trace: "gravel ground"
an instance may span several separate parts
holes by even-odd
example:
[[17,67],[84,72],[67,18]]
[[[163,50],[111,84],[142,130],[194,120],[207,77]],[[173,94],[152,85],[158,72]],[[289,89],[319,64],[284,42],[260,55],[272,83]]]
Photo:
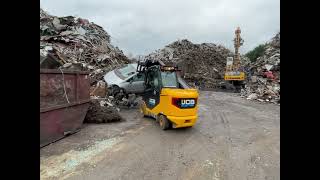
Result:
[[121,115],[127,121],[115,123],[85,125],[81,131],[39,150],[41,162],[40,173],[41,179],[195,179],[236,180],[244,179],[249,180],[263,179],[267,180],[280,179],[280,106],[272,104],[264,104],[243,99],[232,93],[201,91],[199,102],[199,119],[196,125],[192,128],[162,131],[153,119],[142,118],[137,109],[125,109],[121,111]]

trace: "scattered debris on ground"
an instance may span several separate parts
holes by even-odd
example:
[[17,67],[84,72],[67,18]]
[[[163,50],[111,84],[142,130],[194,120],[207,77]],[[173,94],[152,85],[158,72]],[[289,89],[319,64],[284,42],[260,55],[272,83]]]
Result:
[[135,94],[128,94],[122,93],[120,92],[114,95],[110,95],[109,91],[108,93],[107,84],[103,81],[101,80],[97,82],[97,84],[92,86],[90,91],[91,101],[88,113],[84,122],[87,123],[104,123],[118,121],[122,120],[118,113],[120,111],[120,107],[134,107],[138,105],[139,99],[140,98],[137,98]]
[[90,71],[90,80],[92,85],[103,79],[103,75],[107,72],[130,62],[120,49],[110,44],[110,35],[101,27],[85,19],[80,18],[76,18],[72,16],[60,17],[50,15],[40,8],[40,67],[45,68],[56,68],[62,66],[62,69]]
[[114,101],[113,102],[117,105],[121,107],[121,106],[124,107],[124,106],[127,107],[135,107],[139,104],[139,100],[142,98],[134,94],[130,94],[120,93],[122,92],[118,93],[114,98]]
[[107,83],[101,80],[97,82],[97,84],[91,86],[90,91],[90,96],[94,96],[103,98],[106,97],[107,93],[108,93],[107,90]]
[[102,99],[92,99],[90,103],[89,109],[86,115],[84,122],[87,123],[106,123],[111,122],[122,121],[123,119],[118,113],[119,109],[114,106],[108,99]]
[[168,45],[164,48],[156,51],[146,56],[145,59],[159,59],[165,63],[175,63],[182,71],[182,75],[188,83],[192,86],[201,86],[207,88],[216,88],[221,81],[223,81],[227,57],[233,56],[233,53],[225,47],[211,43],[194,44],[188,40],[184,39],[172,43]]
[[255,62],[244,64],[250,69],[246,73],[248,77],[247,79],[247,83],[245,88],[241,90],[241,96],[251,100],[257,100],[261,102],[270,102],[278,104],[280,103],[280,31],[271,41],[266,44],[266,48],[264,54],[257,58]]

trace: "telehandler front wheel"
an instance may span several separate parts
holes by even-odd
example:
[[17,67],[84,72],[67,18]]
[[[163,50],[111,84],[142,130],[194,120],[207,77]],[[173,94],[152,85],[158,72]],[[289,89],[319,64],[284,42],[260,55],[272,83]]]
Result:
[[165,117],[167,116],[161,115],[159,117],[159,121],[160,127],[164,130],[165,130],[169,129],[170,125],[170,121]]

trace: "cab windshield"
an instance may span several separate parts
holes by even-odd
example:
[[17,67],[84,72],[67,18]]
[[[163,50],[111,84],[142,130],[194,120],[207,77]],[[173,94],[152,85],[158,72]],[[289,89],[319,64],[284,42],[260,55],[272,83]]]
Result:
[[162,83],[163,87],[167,87],[178,88],[178,83],[176,75],[177,74],[173,71],[162,71],[161,74]]

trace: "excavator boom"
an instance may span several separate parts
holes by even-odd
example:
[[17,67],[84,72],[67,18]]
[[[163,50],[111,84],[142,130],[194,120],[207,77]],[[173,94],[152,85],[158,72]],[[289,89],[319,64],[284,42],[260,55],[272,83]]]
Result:
[[242,68],[241,67],[240,56],[239,49],[243,44],[243,40],[240,35],[241,33],[241,31],[239,27],[235,30],[235,34],[234,43],[235,53],[234,57],[228,57],[227,59],[226,70],[224,78],[227,81],[244,81],[245,79],[245,73],[244,73]]

